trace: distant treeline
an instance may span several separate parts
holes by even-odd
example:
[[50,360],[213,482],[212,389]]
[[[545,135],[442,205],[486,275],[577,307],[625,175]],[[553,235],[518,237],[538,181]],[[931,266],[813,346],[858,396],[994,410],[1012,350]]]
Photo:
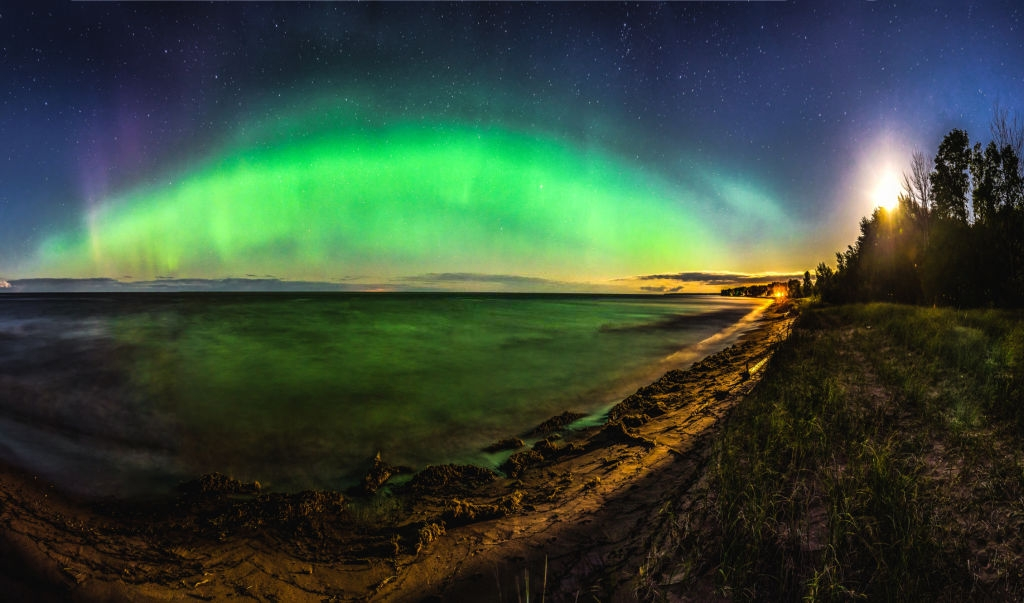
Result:
[[794,279],[784,282],[776,282],[722,289],[721,296],[740,297],[804,297],[812,294],[813,290],[809,271],[804,273],[804,282]]
[[838,252],[836,270],[822,262],[817,267],[813,291],[829,302],[883,301],[963,307],[991,306],[1014,307],[1024,306],[1024,176],[1020,160],[1024,135],[1024,125],[1016,115],[1012,120],[997,107],[991,129],[993,140],[986,145],[975,143],[972,148],[967,132],[955,128],[944,137],[932,162],[922,152],[914,152],[910,173],[903,176],[903,191],[894,210],[876,209],[870,218],[861,219],[859,239],[844,252]]

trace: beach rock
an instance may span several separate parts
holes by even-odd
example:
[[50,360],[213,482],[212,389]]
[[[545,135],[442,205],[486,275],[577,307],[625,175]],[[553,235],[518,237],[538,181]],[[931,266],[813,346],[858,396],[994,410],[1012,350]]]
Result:
[[673,369],[664,374],[659,381],[674,385],[682,383],[686,381],[688,377],[688,372],[680,369]]
[[541,452],[533,449],[513,454],[500,468],[507,475],[512,478],[517,478],[528,468],[539,463],[544,462],[545,458]]
[[[678,396],[672,397],[666,395],[682,391],[687,388],[686,378],[688,374],[681,371],[672,371],[652,386],[642,387],[613,406],[608,413],[608,422],[620,421],[631,415],[651,417],[658,417],[664,415],[668,412],[665,400],[678,400]],[[653,396],[663,396],[661,400]]]
[[653,441],[633,433],[620,421],[610,422],[596,435],[588,442],[588,447],[592,449],[599,448],[613,444],[623,444],[640,446],[648,450],[654,448],[656,444]]
[[527,437],[533,437],[546,435],[563,429],[568,425],[577,420],[587,415],[571,411],[566,411],[543,422],[527,433]]
[[739,349],[735,346],[731,346],[715,354],[707,357],[696,363],[689,369],[692,373],[701,375],[717,372],[728,365],[733,358],[739,354]]
[[639,427],[643,425],[647,422],[648,418],[646,415],[628,415],[621,419],[622,424],[628,428],[634,429]]
[[689,371],[674,369],[666,373],[656,381],[654,383],[641,387],[623,401],[624,403],[632,399],[634,402],[638,401],[649,400],[654,396],[678,392],[683,390],[692,377]]
[[608,412],[609,423],[619,421],[626,416],[631,415],[644,414],[647,409],[656,405],[656,401],[642,391],[644,388],[635,392],[616,405]]
[[416,494],[423,494],[459,491],[468,491],[493,481],[497,478],[497,474],[488,469],[472,465],[449,465],[429,466],[414,476],[408,485],[409,490]]
[[532,446],[532,451],[539,453],[543,458],[544,461],[553,461],[575,453],[583,452],[586,448],[578,442],[574,442],[564,446],[556,446],[554,442],[555,438],[554,436],[539,441]]
[[668,409],[664,403],[660,401],[656,401],[654,404],[647,406],[644,410],[644,415],[648,418],[652,418],[664,415],[668,412]]
[[483,451],[492,453],[507,450],[517,450],[525,446],[525,444],[523,440],[519,438],[507,438],[494,443],[484,448]]
[[558,456],[558,449],[550,439],[544,439],[535,443],[531,449],[539,453],[547,460],[553,459]]

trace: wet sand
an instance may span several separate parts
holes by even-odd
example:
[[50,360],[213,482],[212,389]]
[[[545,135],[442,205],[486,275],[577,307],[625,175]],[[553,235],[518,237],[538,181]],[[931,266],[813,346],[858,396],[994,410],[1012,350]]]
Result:
[[[223,476],[208,476],[184,486],[177,497],[154,501],[88,502],[69,499],[37,478],[0,466],[0,589],[26,600],[220,600],[232,598],[299,601],[370,599],[386,601],[457,600],[524,600],[544,594],[548,600],[633,600],[642,584],[637,573],[658,535],[666,503],[683,499],[699,475],[717,427],[758,381],[775,346],[787,336],[794,317],[788,305],[775,305],[734,345],[699,362],[686,371],[671,371],[613,407],[606,424],[581,431],[566,431],[553,420],[533,447],[517,449],[503,469],[507,476],[480,467],[446,466],[427,468],[400,484],[402,469],[388,466],[386,453],[371,466],[361,492],[269,493]],[[509,434],[511,448],[522,434]]]

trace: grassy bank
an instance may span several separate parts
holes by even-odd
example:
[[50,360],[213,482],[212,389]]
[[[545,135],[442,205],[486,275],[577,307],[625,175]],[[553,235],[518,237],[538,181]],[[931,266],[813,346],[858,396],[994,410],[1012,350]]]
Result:
[[1000,311],[962,311],[876,304],[805,309],[790,340],[779,350],[758,389],[734,411],[716,444],[699,491],[686,493],[686,505],[663,509],[670,536],[655,548],[638,576],[639,592],[650,599],[726,597],[744,600],[842,600],[866,598],[888,600],[1022,600],[1024,591],[1024,314]]

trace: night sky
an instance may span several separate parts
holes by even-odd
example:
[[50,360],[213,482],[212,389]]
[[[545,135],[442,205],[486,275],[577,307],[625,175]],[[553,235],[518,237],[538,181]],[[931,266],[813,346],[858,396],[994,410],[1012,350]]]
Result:
[[245,278],[268,288],[298,284],[346,289],[608,290],[697,291],[811,269],[855,239],[859,218],[896,195],[895,182],[916,148],[932,157],[944,133],[957,126],[985,144],[994,105],[1024,111],[1024,10],[1014,2],[950,2],[706,3],[622,4],[74,3],[0,8],[0,142],[0,278],[27,289],[35,278],[112,279],[138,287],[232,285]]

